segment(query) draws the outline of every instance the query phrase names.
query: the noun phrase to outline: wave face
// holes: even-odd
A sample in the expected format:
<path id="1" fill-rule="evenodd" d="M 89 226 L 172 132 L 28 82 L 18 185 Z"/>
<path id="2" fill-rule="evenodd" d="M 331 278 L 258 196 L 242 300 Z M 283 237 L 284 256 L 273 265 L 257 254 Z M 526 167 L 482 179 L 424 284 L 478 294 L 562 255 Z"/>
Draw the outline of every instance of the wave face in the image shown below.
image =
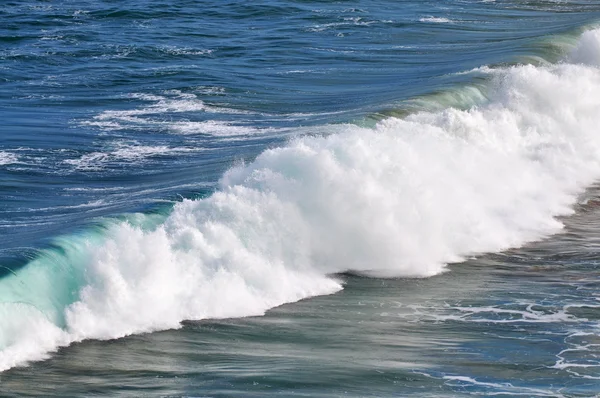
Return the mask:
<path id="1" fill-rule="evenodd" d="M 462 261 L 465 257 L 519 246 L 559 231 L 563 225 L 556 217 L 570 214 L 577 195 L 600 176 L 600 95 L 600 29 L 585 32 L 564 63 L 539 67 L 529 65 L 487 70 L 491 74 L 488 104 L 463 111 L 455 109 L 416 113 L 404 119 L 387 118 L 371 129 L 350 125 L 335 126 L 336 134 L 298 137 L 285 146 L 264 151 L 254 162 L 233 167 L 221 178 L 219 190 L 208 198 L 179 202 L 165 221 L 150 229 L 123 222 L 112 224 L 90 234 L 64 240 L 15 273 L 0 280 L 0 311 L 3 321 L 0 327 L 0 370 L 44 358 L 59 347 L 84 339 L 113 339 L 132 334 L 179 327 L 181 320 L 258 315 L 277 305 L 340 290 L 343 286 L 332 274 L 347 271 L 387 277 L 428 277 L 444 271 L 447 263 Z"/>

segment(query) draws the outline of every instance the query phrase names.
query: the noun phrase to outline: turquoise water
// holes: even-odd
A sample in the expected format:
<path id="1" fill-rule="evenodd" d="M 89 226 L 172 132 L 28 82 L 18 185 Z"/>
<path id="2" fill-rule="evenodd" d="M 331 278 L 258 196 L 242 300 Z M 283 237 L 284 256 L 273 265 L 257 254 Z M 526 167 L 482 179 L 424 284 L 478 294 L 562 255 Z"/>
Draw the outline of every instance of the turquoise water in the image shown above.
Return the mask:
<path id="1" fill-rule="evenodd" d="M 596 396 L 600 393 L 598 179 L 600 175 L 600 94 L 600 5 L 593 1 L 268 1 L 250 4 L 231 2 L 97 2 L 76 0 L 60 2 L 11 2 L 0 6 L 0 367 L 0 396 L 488 396 Z"/>

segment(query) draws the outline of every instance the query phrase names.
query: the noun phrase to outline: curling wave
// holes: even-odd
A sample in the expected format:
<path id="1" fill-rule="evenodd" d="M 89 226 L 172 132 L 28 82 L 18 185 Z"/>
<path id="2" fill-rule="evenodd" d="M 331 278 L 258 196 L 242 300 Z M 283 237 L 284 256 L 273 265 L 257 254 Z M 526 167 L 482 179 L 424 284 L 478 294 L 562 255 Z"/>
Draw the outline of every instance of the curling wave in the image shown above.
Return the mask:
<path id="1" fill-rule="evenodd" d="M 486 104 L 465 111 L 454 109 L 416 113 L 403 119 L 387 118 L 371 129 L 346 124 L 338 134 L 297 138 L 284 147 L 266 150 L 253 163 L 235 166 L 222 177 L 219 190 L 206 199 L 179 202 L 165 220 L 151 227 L 135 226 L 129 222 L 115 223 L 89 235 L 65 239 L 25 267 L 0 279 L 0 370 L 42 359 L 59 347 L 87 338 L 110 339 L 130 334 L 179 327 L 181 320 L 256 315 L 280 304 L 342 289 L 341 282 L 331 275 L 345 271 L 384 276 L 427 277 L 444 271 L 446 265 L 469 256 L 515 247 L 559 231 L 563 225 L 556 217 L 570 214 L 577 195 L 600 176 L 600 30 L 587 31 L 564 62 L 553 66 L 521 66 L 493 70 Z"/>

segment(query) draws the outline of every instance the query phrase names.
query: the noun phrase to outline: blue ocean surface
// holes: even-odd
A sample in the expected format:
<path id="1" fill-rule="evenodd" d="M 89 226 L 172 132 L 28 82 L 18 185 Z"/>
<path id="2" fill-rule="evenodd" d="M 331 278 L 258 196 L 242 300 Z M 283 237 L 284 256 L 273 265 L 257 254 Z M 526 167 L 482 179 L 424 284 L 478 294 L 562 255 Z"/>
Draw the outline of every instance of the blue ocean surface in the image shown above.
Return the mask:
<path id="1" fill-rule="evenodd" d="M 217 1 L 113 0 L 25 0 L 0 3 L 0 397 L 158 396 L 175 397 L 404 397 L 522 396 L 531 397 L 600 397 L 600 3 L 592 0 L 395 0 L 316 1 L 312 0 Z"/>

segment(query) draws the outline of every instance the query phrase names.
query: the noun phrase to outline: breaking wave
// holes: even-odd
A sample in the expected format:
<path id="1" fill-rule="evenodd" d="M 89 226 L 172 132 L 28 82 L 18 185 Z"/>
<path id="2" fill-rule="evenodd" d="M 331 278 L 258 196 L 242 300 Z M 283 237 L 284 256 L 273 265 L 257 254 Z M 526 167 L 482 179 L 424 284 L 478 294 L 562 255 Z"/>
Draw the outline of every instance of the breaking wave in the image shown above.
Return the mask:
<path id="1" fill-rule="evenodd" d="M 88 338 L 109 339 L 131 334 L 179 327 L 181 320 L 258 315 L 280 304 L 340 290 L 343 284 L 332 275 L 345 271 L 381 276 L 428 277 L 444 271 L 447 264 L 481 253 L 499 251 L 545 237 L 562 229 L 558 217 L 570 214 L 577 195 L 600 176 L 600 55 L 600 30 L 586 31 L 565 62 L 547 67 L 527 65 L 493 70 L 485 104 L 466 110 L 450 109 L 415 113 L 403 119 L 389 117 L 370 129 L 346 124 L 340 133 L 323 136 L 304 136 L 261 154 L 254 162 L 233 167 L 222 177 L 219 190 L 207 198 L 180 202 L 163 220 L 139 214 L 134 222 L 113 222 L 79 236 L 66 237 L 26 266 L 0 279 L 0 371 L 46 357 L 59 347 Z"/>

